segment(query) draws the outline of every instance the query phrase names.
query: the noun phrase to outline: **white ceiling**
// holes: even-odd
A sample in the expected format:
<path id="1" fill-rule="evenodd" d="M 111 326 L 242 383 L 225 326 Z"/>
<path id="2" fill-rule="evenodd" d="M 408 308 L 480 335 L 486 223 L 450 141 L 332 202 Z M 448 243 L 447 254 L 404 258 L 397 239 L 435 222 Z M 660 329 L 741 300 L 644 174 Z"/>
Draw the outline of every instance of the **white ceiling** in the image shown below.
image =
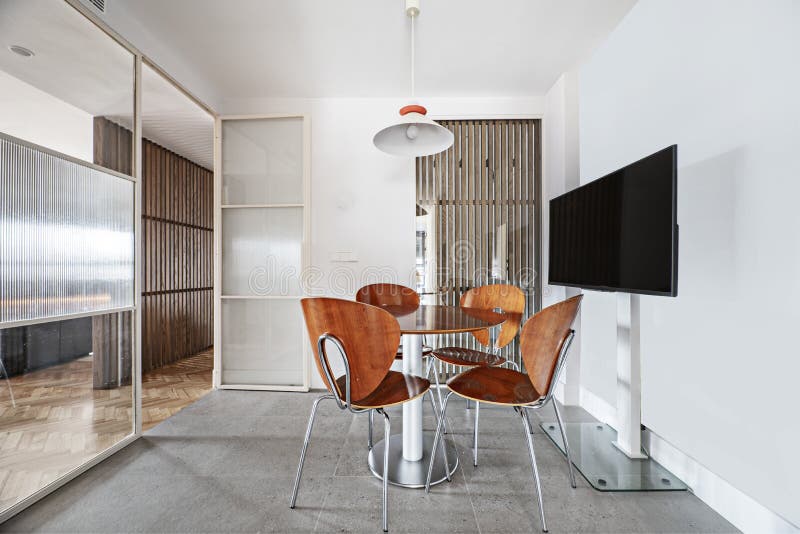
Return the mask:
<path id="1" fill-rule="evenodd" d="M 192 71 L 207 80 L 221 98 L 276 97 L 396 97 L 410 94 L 410 22 L 404 13 L 404 0 L 109 0 L 110 6 L 135 19 L 148 33 L 191 65 Z M 611 31 L 636 1 L 630 0 L 421 0 L 421 14 L 417 21 L 417 94 L 427 96 L 528 96 L 545 94 L 561 73 L 575 66 Z"/>
<path id="2" fill-rule="evenodd" d="M 59 0 L 1 0 L 0 5 L 0 69 L 37 88 L 94 116 L 105 116 L 126 127 L 131 128 L 133 109 L 133 56 L 66 3 Z M 142 128 L 145 137 L 209 169 L 213 168 L 213 118 L 153 70 L 145 66 L 142 79 Z M 34 50 L 35 56 L 25 59 L 8 50 L 13 43 Z"/>
<path id="3" fill-rule="evenodd" d="M 208 86 L 220 100 L 243 98 L 370 97 L 400 97 L 410 95 L 410 23 L 401 0 L 107 0 L 107 5 L 119 19 L 133 22 Z M 633 5 L 636 0 L 421 0 L 422 11 L 417 21 L 417 95 L 428 97 L 507 97 L 544 95 L 562 72 L 575 66 L 609 33 Z M 132 57 L 62 0 L 0 0 L 0 69 L 95 116 L 109 116 L 128 126 L 132 112 Z M 205 167 L 212 167 L 213 123 L 211 117 L 154 72 L 145 69 L 143 80 L 143 130 L 146 137 Z M 6 49 L 13 43 L 35 50 L 37 56 L 24 60 Z"/>
<path id="4" fill-rule="evenodd" d="M 153 69 L 144 64 L 142 78 L 142 129 L 144 137 L 210 170 L 213 169 L 213 135 L 214 123 L 212 117 Z"/>
<path id="5" fill-rule="evenodd" d="M 115 114 L 132 116 L 133 90 L 133 56 L 66 3 L 47 0 L 1 0 L 0 5 L 0 68 L 15 77 L 24 81 L 93 115 Z M 13 44 L 20 45 L 34 51 L 35 57 L 23 58 L 9 51 L 8 46 Z"/>

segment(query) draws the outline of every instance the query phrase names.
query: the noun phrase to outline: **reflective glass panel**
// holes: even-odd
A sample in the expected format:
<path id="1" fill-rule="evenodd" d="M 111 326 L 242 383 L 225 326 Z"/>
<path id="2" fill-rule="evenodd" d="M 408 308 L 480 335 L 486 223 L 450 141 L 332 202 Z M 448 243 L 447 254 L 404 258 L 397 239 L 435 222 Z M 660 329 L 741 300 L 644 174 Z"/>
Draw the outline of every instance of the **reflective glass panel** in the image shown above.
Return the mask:
<path id="1" fill-rule="evenodd" d="M 303 365 L 301 357 L 304 337 L 304 331 L 301 307 L 298 299 L 224 299 L 222 305 L 222 348 L 224 356 L 222 375 L 223 384 L 272 385 L 303 385 Z"/>
<path id="2" fill-rule="evenodd" d="M 0 4 L 0 274 L 0 461 L 0 512 L 64 477 L 133 433 L 135 416 L 133 363 L 134 315 L 134 183 L 128 178 L 133 168 L 134 56 L 65 1 L 3 0 Z"/>
<path id="3" fill-rule="evenodd" d="M 223 122 L 223 139 L 222 148 L 223 168 L 222 205 L 263 204 L 298 204 L 303 202 L 303 118 L 289 118 L 240 120 L 227 120 Z"/>

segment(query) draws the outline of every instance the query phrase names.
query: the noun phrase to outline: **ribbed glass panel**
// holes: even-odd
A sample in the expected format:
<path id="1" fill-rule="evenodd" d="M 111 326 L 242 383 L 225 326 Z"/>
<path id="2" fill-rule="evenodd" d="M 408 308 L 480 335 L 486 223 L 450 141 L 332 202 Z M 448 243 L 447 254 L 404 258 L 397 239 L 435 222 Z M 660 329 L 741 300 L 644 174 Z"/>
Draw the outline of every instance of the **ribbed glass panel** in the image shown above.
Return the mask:
<path id="1" fill-rule="evenodd" d="M 83 313 L 90 313 L 134 305 L 134 182 L 43 150 L 0 134 L 0 324 L 51 318 Z"/>

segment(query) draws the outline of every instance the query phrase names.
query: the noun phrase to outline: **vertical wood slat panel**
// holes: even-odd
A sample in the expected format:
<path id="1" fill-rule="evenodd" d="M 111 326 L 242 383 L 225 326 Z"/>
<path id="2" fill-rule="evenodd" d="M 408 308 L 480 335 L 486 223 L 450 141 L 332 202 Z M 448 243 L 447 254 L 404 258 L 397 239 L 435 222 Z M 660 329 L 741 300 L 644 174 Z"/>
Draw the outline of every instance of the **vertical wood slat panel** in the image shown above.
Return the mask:
<path id="1" fill-rule="evenodd" d="M 144 230 L 142 243 L 145 284 L 142 302 L 143 343 L 142 360 L 143 371 L 157 368 L 210 347 L 213 342 L 213 295 L 211 273 L 213 231 L 208 213 L 212 204 L 212 173 L 149 141 L 143 139 L 143 226 Z"/>
<path id="2" fill-rule="evenodd" d="M 538 145 L 539 120 L 446 120 L 439 123 L 454 133 L 454 145 L 446 152 L 417 159 L 417 202 L 433 216 L 427 250 L 435 251 L 436 264 L 433 276 L 443 304 L 457 305 L 461 295 L 467 288 L 490 283 L 509 283 L 521 287 L 526 293 L 526 317 L 538 309 L 540 280 L 530 278 L 531 271 L 538 278 L 538 185 L 541 179 L 541 172 Z M 457 344 L 463 346 L 475 346 L 471 335 L 441 336 L 435 344 Z M 516 341 L 503 351 L 506 356 L 519 361 Z M 497 230 L 505 224 L 505 243 L 495 242 L 502 234 Z M 468 243 L 472 250 L 466 255 Z"/>

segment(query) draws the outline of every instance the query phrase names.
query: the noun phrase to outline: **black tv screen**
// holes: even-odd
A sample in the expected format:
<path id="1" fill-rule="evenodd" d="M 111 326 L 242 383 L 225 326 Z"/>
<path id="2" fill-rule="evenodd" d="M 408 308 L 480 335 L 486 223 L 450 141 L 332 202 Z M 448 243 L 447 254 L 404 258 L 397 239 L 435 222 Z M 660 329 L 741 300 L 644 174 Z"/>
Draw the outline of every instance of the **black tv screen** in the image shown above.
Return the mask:
<path id="1" fill-rule="evenodd" d="M 549 220 L 549 284 L 590 289 L 670 296 L 677 296 L 678 238 L 677 213 L 677 146 L 673 145 L 598 179 L 551 200 Z"/>

